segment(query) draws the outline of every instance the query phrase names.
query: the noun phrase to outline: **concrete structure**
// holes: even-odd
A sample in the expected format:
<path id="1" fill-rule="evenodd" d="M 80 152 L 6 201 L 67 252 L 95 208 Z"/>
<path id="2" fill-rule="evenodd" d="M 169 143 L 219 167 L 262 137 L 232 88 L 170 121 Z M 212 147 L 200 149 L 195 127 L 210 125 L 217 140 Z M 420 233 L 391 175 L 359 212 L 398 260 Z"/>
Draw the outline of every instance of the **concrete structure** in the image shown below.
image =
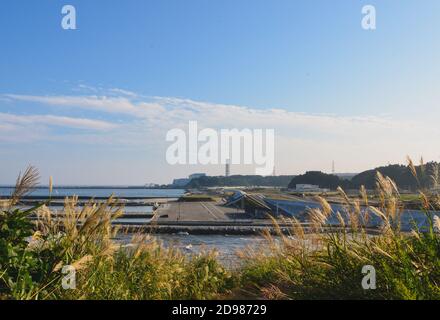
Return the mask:
<path id="1" fill-rule="evenodd" d="M 265 197 L 261 195 L 257 194 L 248 194 L 242 191 L 236 191 L 227 201 L 224 205 L 226 207 L 233 207 L 241 209 L 251 218 L 266 218 L 270 215 L 272 215 L 272 209 L 265 201 Z"/>
<path id="2" fill-rule="evenodd" d="M 187 178 L 174 179 L 172 185 L 178 187 L 185 187 L 191 180 L 206 176 L 206 174 L 204 173 L 196 173 L 189 175 L 189 177 Z"/>
<path id="3" fill-rule="evenodd" d="M 307 184 L 296 184 L 296 187 L 294 191 L 299 192 L 327 192 L 330 190 L 328 189 L 321 188 L 317 185 Z"/>
<path id="4" fill-rule="evenodd" d="M 304 191 L 316 189 L 319 189 L 319 186 L 318 185 L 306 184 L 296 184 L 296 190 L 299 191 Z"/>
<path id="5" fill-rule="evenodd" d="M 169 222 L 176 221 L 174 222 L 190 221 L 197 222 L 230 221 L 243 218 L 244 214 L 244 210 L 223 206 L 219 203 L 215 202 L 171 202 L 161 205 L 156 211 L 157 214 L 156 219 L 161 222 L 167 221 Z"/>

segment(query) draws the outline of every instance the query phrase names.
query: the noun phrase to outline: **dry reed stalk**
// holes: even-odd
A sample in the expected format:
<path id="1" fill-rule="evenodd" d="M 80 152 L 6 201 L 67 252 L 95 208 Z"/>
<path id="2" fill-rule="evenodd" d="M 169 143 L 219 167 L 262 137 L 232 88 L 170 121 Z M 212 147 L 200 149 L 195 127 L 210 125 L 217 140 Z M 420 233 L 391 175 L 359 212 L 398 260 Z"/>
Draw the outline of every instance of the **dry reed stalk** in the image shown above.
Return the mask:
<path id="1" fill-rule="evenodd" d="M 29 166 L 22 175 L 21 171 L 16 181 L 15 187 L 10 199 L 10 205 L 11 207 L 17 203 L 22 197 L 32 191 L 38 184 L 39 177 L 39 173 L 37 169 L 33 166 Z"/>

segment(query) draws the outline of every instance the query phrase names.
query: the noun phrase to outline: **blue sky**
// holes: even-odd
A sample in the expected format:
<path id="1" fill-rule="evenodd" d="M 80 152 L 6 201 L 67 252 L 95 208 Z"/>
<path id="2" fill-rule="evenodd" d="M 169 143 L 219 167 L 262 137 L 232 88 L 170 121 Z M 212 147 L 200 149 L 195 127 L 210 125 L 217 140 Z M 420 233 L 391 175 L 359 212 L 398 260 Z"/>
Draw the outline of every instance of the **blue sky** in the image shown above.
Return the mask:
<path id="1" fill-rule="evenodd" d="M 139 184 L 147 182 L 165 182 L 195 171 L 222 174 L 222 167 L 171 167 L 164 162 L 166 129 L 183 125 L 193 118 L 210 127 L 273 127 L 278 132 L 276 166 L 279 174 L 296 174 L 308 169 L 329 171 L 332 159 L 336 161 L 338 171 L 358 171 L 390 162 L 403 162 L 407 155 L 440 161 L 440 152 L 435 151 L 439 95 L 438 82 L 440 71 L 439 58 L 440 4 L 437 0 L 367 1 L 318 0 L 308 1 L 211 0 L 163 1 L 129 0 L 125 1 L 48 1 L 5 0 L 0 3 L 0 169 L 1 183 L 10 183 L 28 162 L 39 166 L 44 180 L 50 174 L 61 184 Z M 361 28 L 361 8 L 367 4 L 375 5 L 377 12 L 377 30 L 368 32 Z M 77 11 L 77 30 L 62 30 L 61 25 L 61 7 L 66 4 L 74 5 Z M 283 110 L 285 117 L 274 115 L 273 109 Z M 147 108 L 148 112 L 133 112 L 132 108 Z M 242 118 L 231 116 L 238 107 Z M 236 172 L 249 173 L 246 168 L 237 168 Z"/>

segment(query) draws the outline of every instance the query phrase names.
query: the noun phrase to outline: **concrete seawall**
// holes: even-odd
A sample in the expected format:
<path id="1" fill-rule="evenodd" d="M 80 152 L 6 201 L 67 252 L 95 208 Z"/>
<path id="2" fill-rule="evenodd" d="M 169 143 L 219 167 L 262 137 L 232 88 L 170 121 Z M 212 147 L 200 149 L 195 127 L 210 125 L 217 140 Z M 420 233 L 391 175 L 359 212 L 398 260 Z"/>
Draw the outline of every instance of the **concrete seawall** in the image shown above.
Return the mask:
<path id="1" fill-rule="evenodd" d="M 173 224 L 169 223 L 165 224 L 151 224 L 121 223 L 116 222 L 115 220 L 114 225 L 121 225 L 123 230 L 127 232 L 134 233 L 139 232 L 143 233 L 164 234 L 182 234 L 205 235 L 260 235 L 267 231 L 271 234 L 276 235 L 280 232 L 285 235 L 292 235 L 292 226 L 287 224 L 283 224 L 276 226 L 273 224 L 265 224 L 267 223 L 249 225 L 241 224 L 219 224 L 221 223 L 211 224 L 194 222 L 181 224 Z M 324 226 L 321 231 L 325 233 L 330 232 L 342 231 L 342 228 L 338 226 Z M 316 233 L 307 222 L 302 224 L 305 233 Z M 379 233 L 379 228 L 367 228 L 368 233 L 374 234 Z"/>

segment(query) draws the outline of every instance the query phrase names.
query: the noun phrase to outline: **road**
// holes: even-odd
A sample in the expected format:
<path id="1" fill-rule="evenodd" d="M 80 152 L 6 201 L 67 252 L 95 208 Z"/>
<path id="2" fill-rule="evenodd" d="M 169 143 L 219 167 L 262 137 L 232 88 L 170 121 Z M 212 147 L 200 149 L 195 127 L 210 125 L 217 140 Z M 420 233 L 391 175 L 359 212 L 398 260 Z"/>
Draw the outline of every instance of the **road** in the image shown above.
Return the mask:
<path id="1" fill-rule="evenodd" d="M 242 218 L 244 215 L 244 211 L 239 209 L 223 207 L 219 203 L 211 202 L 170 202 L 166 204 L 162 204 L 156 212 L 156 216 L 159 221 L 229 221 Z"/>

